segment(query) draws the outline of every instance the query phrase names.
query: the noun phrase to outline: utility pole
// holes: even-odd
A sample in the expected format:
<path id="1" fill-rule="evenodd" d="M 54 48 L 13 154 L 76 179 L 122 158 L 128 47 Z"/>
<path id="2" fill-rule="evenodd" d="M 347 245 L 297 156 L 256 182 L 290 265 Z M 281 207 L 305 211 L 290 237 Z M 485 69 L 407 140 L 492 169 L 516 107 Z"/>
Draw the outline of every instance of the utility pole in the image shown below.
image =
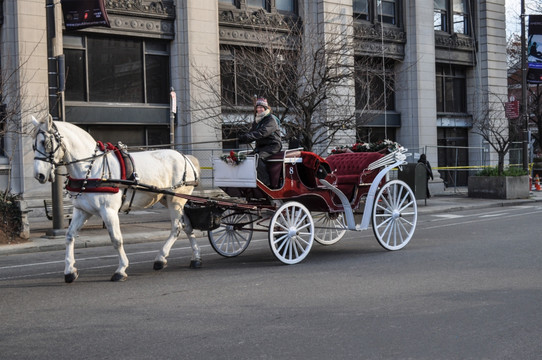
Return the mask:
<path id="1" fill-rule="evenodd" d="M 49 91 L 49 111 L 55 120 L 59 120 L 63 113 L 61 108 L 62 104 L 59 100 L 59 81 L 58 77 L 59 73 L 59 66 L 58 59 L 55 55 L 55 42 L 61 34 L 58 34 L 55 10 L 55 0 L 47 0 L 46 7 L 47 37 L 47 47 L 48 67 L 49 79 L 48 77 Z M 53 223 L 52 229 L 47 230 L 46 235 L 51 238 L 64 236 L 66 232 L 64 228 L 63 199 L 63 178 L 59 173 L 57 167 L 55 170 L 55 179 L 52 184 L 51 192 L 52 196 Z M 61 60 L 62 66 L 64 66 L 64 62 Z"/>
<path id="2" fill-rule="evenodd" d="M 520 14 L 521 22 L 521 62 L 522 84 L 522 110 L 521 115 L 522 117 L 524 130 L 523 135 L 523 169 L 528 171 L 529 167 L 529 145 L 528 141 L 529 127 L 529 115 L 527 93 L 527 70 L 526 47 L 525 20 L 525 0 L 521 0 L 521 16 Z"/>

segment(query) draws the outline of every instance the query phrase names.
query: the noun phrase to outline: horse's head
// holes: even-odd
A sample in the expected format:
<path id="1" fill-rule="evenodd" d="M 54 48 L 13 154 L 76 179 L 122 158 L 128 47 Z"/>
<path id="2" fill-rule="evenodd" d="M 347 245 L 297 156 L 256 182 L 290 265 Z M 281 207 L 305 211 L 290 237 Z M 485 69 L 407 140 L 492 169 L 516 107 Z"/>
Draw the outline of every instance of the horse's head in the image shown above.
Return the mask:
<path id="1" fill-rule="evenodd" d="M 61 164 L 64 154 L 64 150 L 60 135 L 56 127 L 53 122 L 51 117 L 49 117 L 45 120 L 39 121 L 32 117 L 32 122 L 35 128 L 34 135 L 34 143 L 33 147 L 34 153 L 34 177 L 42 184 L 48 181 L 54 181 L 54 171 L 56 166 Z"/>

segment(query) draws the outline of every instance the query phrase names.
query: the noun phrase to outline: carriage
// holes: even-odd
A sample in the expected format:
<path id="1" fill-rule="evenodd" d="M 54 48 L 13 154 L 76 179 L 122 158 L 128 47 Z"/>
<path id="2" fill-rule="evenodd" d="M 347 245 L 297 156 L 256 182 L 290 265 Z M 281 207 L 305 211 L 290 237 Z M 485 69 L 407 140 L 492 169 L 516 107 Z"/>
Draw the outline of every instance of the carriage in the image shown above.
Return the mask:
<path id="1" fill-rule="evenodd" d="M 126 269 L 130 265 L 124 249 L 118 213 L 151 206 L 159 201 L 169 209 L 172 230 L 155 258 L 153 268 L 158 271 L 167 265 L 167 257 L 181 230 L 185 232 L 192 248 L 191 268 L 202 267 L 201 253 L 192 229 L 207 230 L 212 247 L 222 256 L 231 257 L 241 254 L 248 246 L 255 231 L 266 231 L 273 254 L 284 264 L 296 264 L 308 255 L 314 240 L 324 245 L 330 245 L 338 241 L 347 230 L 361 231 L 368 228 L 370 221 L 378 242 L 387 250 L 398 250 L 405 246 L 413 236 L 417 220 L 417 207 L 414 194 L 407 184 L 399 180 L 388 181 L 388 174 L 392 169 L 405 163 L 405 149 L 401 148 L 389 153 L 349 153 L 332 155 L 324 160 L 314 153 L 297 150 L 284 151 L 266 160 L 272 183 L 267 187 L 256 178 L 256 156 L 248 156 L 245 161 L 234 166 L 219 159 L 214 160 L 215 185 L 228 194 L 229 198 L 208 198 L 192 195 L 192 191 L 199 181 L 200 167 L 196 157 L 182 154 L 172 149 L 136 152 L 131 155 L 109 143 L 105 145 L 80 128 L 70 123 L 53 121 L 50 117 L 41 121 L 31 119 L 34 126 L 34 177 L 43 184 L 54 179 L 56 167 L 65 166 L 68 175 L 65 188 L 72 200 L 74 207 L 72 220 L 66 234 L 65 281 L 70 283 L 77 279 L 78 272 L 75 266 L 74 243 L 80 229 L 91 216 L 99 216 L 107 227 L 111 241 L 118 254 L 119 265 L 112 277 L 111 281 L 124 281 L 127 277 Z M 355 216 L 362 214 L 361 222 L 356 225 Z"/>
<path id="2" fill-rule="evenodd" d="M 277 259 L 286 264 L 295 264 L 303 260 L 309 253 L 314 241 L 324 245 L 332 245 L 341 239 L 348 230 L 359 231 L 368 229 L 370 222 L 378 243 L 387 250 L 398 250 L 407 245 L 414 233 L 417 221 L 417 205 L 413 190 L 402 180 L 389 180 L 389 173 L 393 168 L 405 164 L 406 149 L 400 148 L 391 152 L 363 152 L 332 154 L 324 160 L 316 154 L 298 149 L 281 152 L 266 161 L 271 180 L 271 186 L 264 185 L 256 176 L 257 155 L 249 156 L 241 163 L 226 162 L 219 158 L 213 159 L 214 183 L 230 197 L 224 200 L 192 198 L 187 204 L 185 210 L 194 227 L 207 231 L 210 243 L 216 252 L 225 257 L 234 257 L 243 253 L 248 246 L 255 232 L 267 232 L 270 248 Z"/>

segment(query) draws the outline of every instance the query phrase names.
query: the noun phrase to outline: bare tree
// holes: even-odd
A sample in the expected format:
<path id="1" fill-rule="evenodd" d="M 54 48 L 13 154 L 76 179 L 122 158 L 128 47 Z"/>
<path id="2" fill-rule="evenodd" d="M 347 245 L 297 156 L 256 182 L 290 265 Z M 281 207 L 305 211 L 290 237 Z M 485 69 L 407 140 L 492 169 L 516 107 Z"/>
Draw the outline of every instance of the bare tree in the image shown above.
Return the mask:
<path id="1" fill-rule="evenodd" d="M 13 159 L 22 137 L 31 135 L 31 126 L 21 119 L 29 118 L 31 114 L 47 114 L 47 107 L 45 101 L 37 101 L 35 96 L 31 96 L 28 92 L 26 84 L 31 84 L 33 76 L 25 70 L 25 66 L 28 62 L 28 59 L 14 67 L 9 63 L 4 63 L 0 70 L 0 155 L 8 160 L 8 172 L 7 177 L 8 181 L 7 185 L 2 194 L 1 200 L 6 199 L 11 194 L 11 171 Z M 10 57 L 3 57 L 4 61 Z"/>
<path id="2" fill-rule="evenodd" d="M 486 94 L 488 100 L 483 103 L 485 104 L 482 108 L 478 108 L 473 114 L 473 128 L 472 132 L 481 136 L 491 147 L 497 153 L 498 159 L 498 163 L 497 167 L 498 175 L 503 175 L 505 158 L 509 151 L 514 138 L 521 130 L 521 124 L 518 118 L 509 120 L 505 116 L 505 104 L 507 100 L 507 96 L 501 96 L 491 93 Z"/>
<path id="3" fill-rule="evenodd" d="M 236 133 L 247 127 L 252 119 L 254 95 L 267 97 L 284 130 L 286 141 L 296 139 L 305 150 L 326 149 L 341 131 L 355 129 L 361 121 L 368 122 L 377 115 L 375 108 L 383 109 L 386 94 L 391 94 L 394 83 L 390 82 L 389 67 L 382 66 L 383 59 L 367 57 L 353 57 L 353 35 L 348 27 L 340 24 L 329 29 L 324 36 L 316 31 L 306 31 L 307 27 L 298 22 L 292 22 L 279 29 L 271 25 L 254 27 L 252 32 L 257 40 L 246 46 L 222 46 L 220 74 L 214 74 L 201 71 L 194 78 L 194 85 L 214 93 L 220 100 L 221 111 L 211 113 L 215 118 L 217 128 L 221 129 L 224 121 L 232 131 L 231 135 L 225 132 L 225 137 L 236 137 Z M 202 103 L 196 105 L 199 111 L 205 107 L 217 110 L 212 106 Z"/>

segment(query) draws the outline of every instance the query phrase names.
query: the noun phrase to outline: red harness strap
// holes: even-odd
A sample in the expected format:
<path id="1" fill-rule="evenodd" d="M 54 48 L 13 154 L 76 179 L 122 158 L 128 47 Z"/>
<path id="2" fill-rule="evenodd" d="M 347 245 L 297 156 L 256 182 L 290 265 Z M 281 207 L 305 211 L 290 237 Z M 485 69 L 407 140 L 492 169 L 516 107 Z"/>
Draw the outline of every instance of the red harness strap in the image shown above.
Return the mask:
<path id="1" fill-rule="evenodd" d="M 119 187 L 115 186 L 102 186 L 102 179 L 75 179 L 68 176 L 68 181 L 65 188 L 69 191 L 76 192 L 97 192 L 116 193 L 120 191 Z M 100 150 L 104 151 L 108 150 L 113 151 L 119 161 L 120 165 L 121 175 L 121 180 L 126 180 L 126 168 L 125 163 L 120 150 L 109 142 L 105 146 L 101 141 L 97 141 L 97 145 Z"/>

